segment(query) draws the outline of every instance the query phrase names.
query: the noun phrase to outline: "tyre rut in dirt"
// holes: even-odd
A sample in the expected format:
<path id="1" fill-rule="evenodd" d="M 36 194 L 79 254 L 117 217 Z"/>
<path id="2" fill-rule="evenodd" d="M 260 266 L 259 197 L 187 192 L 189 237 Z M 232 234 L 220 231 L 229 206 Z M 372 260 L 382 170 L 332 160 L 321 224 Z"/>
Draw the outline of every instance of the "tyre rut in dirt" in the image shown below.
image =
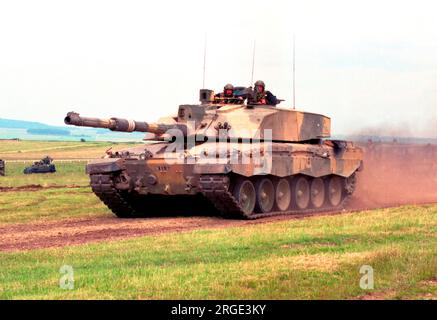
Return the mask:
<path id="1" fill-rule="evenodd" d="M 323 179 L 321 178 L 313 178 L 310 183 L 310 195 L 311 193 L 310 201 L 313 208 L 321 208 L 325 203 L 325 183 Z"/>
<path id="2" fill-rule="evenodd" d="M 258 178 L 255 184 L 256 195 L 256 199 L 255 212 L 260 213 L 266 213 L 272 211 L 275 203 L 275 190 L 274 186 L 272 182 L 269 178 L 264 178 L 260 177 L 262 178 Z"/>
<path id="3" fill-rule="evenodd" d="M 91 181 L 91 187 L 93 191 L 105 204 L 114 214 L 121 218 L 130 218 L 135 216 L 135 211 L 124 199 L 120 191 L 115 188 L 113 182 L 111 175 L 99 174 L 90 175 Z"/>
<path id="4" fill-rule="evenodd" d="M 246 219 L 250 217 L 243 211 L 238 202 L 229 190 L 230 178 L 226 176 L 220 175 L 206 175 L 200 177 L 199 182 L 201 190 L 204 196 L 213 204 L 223 217 L 237 219 Z"/>

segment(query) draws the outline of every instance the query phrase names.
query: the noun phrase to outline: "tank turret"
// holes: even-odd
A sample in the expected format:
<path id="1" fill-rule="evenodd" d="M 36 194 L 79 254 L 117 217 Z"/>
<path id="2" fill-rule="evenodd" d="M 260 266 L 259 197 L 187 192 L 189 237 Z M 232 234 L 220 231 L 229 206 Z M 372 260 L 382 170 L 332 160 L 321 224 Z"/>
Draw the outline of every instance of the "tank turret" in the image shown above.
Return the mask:
<path id="1" fill-rule="evenodd" d="M 56 168 L 51 157 L 47 156 L 42 159 L 41 160 L 36 162 L 32 165 L 28 167 L 26 167 L 23 171 L 24 174 L 45 173 L 52 173 L 56 172 Z"/>
<path id="2" fill-rule="evenodd" d="M 105 128 L 115 131 L 130 132 L 137 131 L 154 133 L 161 136 L 171 130 L 179 130 L 184 136 L 194 135 L 212 138 L 225 135 L 230 139 L 270 139 L 274 141 L 281 141 L 298 142 L 322 139 L 330 137 L 330 118 L 323 115 L 295 110 L 262 105 L 220 104 L 208 103 L 204 101 L 201 105 L 180 105 L 177 115 L 170 124 L 161 123 L 157 124 L 119 118 L 112 118 L 106 119 L 82 117 L 77 113 L 69 112 L 63 121 L 68 125 L 101 128 Z M 206 94 L 209 98 L 211 93 Z"/>

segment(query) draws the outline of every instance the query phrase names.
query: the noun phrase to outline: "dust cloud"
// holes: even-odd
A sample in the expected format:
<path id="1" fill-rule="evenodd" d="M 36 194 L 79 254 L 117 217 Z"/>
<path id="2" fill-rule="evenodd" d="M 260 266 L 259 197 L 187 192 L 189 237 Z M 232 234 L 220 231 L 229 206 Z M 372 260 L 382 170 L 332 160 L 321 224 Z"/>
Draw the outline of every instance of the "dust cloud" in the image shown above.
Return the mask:
<path id="1" fill-rule="evenodd" d="M 389 123 L 380 124 L 373 126 L 369 126 L 360 128 L 355 130 L 351 135 L 356 136 L 374 137 L 375 140 L 378 140 L 378 138 L 389 137 L 411 137 L 418 133 L 413 131 L 408 122 L 403 123 L 395 123 L 397 124 Z"/>
<path id="2" fill-rule="evenodd" d="M 364 170 L 358 173 L 358 180 L 357 187 L 350 205 L 352 206 L 368 208 L 375 208 L 386 205 L 409 204 L 417 204 L 429 202 L 437 202 L 437 145 L 429 144 L 376 143 L 370 142 L 361 144 L 364 150 Z"/>

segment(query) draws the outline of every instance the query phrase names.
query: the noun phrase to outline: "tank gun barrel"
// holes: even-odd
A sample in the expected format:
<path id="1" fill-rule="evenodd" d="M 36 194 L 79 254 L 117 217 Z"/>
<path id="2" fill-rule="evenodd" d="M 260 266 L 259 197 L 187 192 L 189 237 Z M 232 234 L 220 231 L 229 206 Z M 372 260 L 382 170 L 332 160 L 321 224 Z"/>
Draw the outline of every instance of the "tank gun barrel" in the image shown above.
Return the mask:
<path id="1" fill-rule="evenodd" d="M 113 131 L 128 132 L 148 132 L 158 134 L 165 134 L 168 130 L 177 129 L 182 131 L 185 136 L 187 133 L 187 128 L 185 124 L 171 124 L 149 123 L 142 121 L 137 121 L 120 118 L 113 118 L 105 119 L 86 117 L 82 117 L 77 113 L 73 112 L 69 112 L 65 118 L 63 123 L 69 125 L 98 128 L 105 128 Z"/>

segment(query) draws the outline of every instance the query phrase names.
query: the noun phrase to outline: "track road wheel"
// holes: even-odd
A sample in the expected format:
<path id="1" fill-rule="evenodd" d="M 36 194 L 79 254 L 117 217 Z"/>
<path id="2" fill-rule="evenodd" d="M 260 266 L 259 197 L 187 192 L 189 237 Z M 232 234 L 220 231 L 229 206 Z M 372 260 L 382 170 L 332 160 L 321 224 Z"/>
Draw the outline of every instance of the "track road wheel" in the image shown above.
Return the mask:
<path id="1" fill-rule="evenodd" d="M 340 205 L 342 200 L 343 194 L 343 185 L 341 177 L 333 176 L 328 180 L 328 199 L 329 203 L 332 207 L 336 207 Z"/>
<path id="2" fill-rule="evenodd" d="M 299 177 L 295 180 L 294 184 L 293 193 L 294 202 L 298 210 L 299 209 L 303 210 L 307 208 L 308 208 L 310 200 L 310 186 L 308 181 L 307 178 L 303 177 Z"/>
<path id="3" fill-rule="evenodd" d="M 311 180 L 310 192 L 311 196 L 310 198 L 311 204 L 313 208 L 321 208 L 325 202 L 325 185 L 323 179 L 319 178 L 315 178 Z"/>
<path id="4" fill-rule="evenodd" d="M 256 200 L 255 211 L 261 213 L 266 213 L 272 211 L 275 201 L 275 190 L 274 186 L 272 182 L 269 178 L 261 178 L 255 183 L 256 195 Z"/>
<path id="5" fill-rule="evenodd" d="M 256 199 L 256 193 L 255 188 L 253 184 L 250 180 L 246 179 L 238 180 L 233 190 L 233 195 L 240 206 L 242 210 L 247 216 L 251 215 L 255 207 Z"/>
<path id="6" fill-rule="evenodd" d="M 282 178 L 277 181 L 276 185 L 275 196 L 276 208 L 280 211 L 285 211 L 289 209 L 291 201 L 291 190 L 290 185 L 287 179 Z"/>

